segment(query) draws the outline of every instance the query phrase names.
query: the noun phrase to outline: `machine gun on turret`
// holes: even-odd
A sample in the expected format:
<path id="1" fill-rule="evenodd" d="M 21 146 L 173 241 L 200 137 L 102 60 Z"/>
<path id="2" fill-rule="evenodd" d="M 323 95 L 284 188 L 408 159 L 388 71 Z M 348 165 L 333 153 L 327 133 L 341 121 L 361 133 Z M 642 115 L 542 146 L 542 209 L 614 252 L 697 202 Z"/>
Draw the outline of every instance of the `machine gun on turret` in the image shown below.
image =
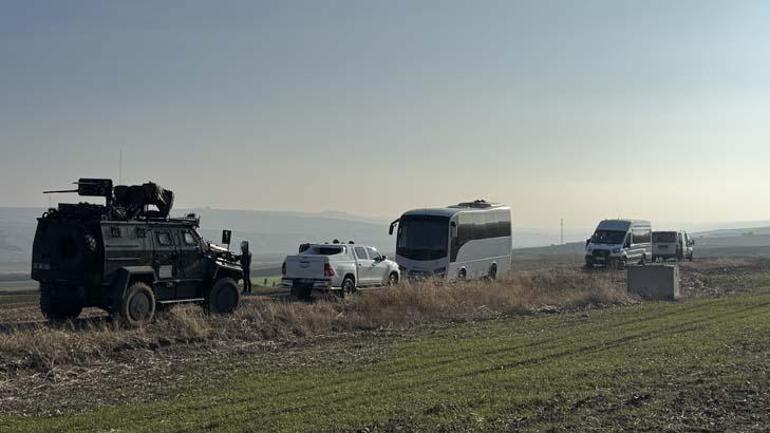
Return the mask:
<path id="1" fill-rule="evenodd" d="M 127 186 L 123 185 L 113 186 L 112 179 L 82 178 L 75 182 L 77 189 L 44 191 L 44 194 L 59 193 L 76 193 L 81 196 L 92 197 L 105 197 L 103 212 L 114 218 L 131 219 L 144 217 L 149 218 L 167 218 L 173 206 L 174 195 L 171 190 L 165 189 L 154 183 L 150 182 L 139 185 Z M 151 210 L 149 206 L 155 206 L 158 210 Z M 89 209 L 93 210 L 94 206 L 90 205 Z"/>

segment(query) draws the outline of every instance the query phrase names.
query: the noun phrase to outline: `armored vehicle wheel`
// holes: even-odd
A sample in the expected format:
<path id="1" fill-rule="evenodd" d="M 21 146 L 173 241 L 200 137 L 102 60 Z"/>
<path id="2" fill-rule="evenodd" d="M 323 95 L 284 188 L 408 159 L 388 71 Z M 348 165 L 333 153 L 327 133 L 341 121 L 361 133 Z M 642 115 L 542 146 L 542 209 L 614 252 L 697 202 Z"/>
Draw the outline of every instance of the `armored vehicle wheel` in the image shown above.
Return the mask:
<path id="1" fill-rule="evenodd" d="M 135 327 L 141 326 L 150 322 L 153 318 L 155 313 L 156 303 L 154 293 L 150 287 L 145 283 L 141 282 L 136 282 L 129 287 L 124 296 L 118 313 L 120 320 L 126 324 Z"/>
<path id="2" fill-rule="evenodd" d="M 41 285 L 40 290 L 40 298 L 39 303 L 41 312 L 46 319 L 52 322 L 57 322 L 69 320 L 77 318 L 82 311 L 82 307 L 79 305 L 60 303 L 55 300 L 51 292 L 51 288 L 47 285 Z"/>
<path id="3" fill-rule="evenodd" d="M 208 298 L 208 310 L 212 313 L 231 313 L 238 307 L 240 300 L 240 293 L 238 285 L 232 278 L 222 278 L 215 283 L 210 292 Z"/>

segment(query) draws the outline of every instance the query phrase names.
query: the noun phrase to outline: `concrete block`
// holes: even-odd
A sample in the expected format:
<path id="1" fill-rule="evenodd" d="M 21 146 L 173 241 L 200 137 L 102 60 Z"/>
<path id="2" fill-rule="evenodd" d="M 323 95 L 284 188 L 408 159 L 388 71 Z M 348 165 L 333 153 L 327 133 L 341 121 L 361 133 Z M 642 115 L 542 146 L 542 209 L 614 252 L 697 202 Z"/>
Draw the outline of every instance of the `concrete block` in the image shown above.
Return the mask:
<path id="1" fill-rule="evenodd" d="M 675 300 L 680 298 L 680 291 L 679 284 L 680 282 L 678 265 L 649 265 L 645 266 L 629 266 L 627 270 L 627 289 L 629 293 L 634 293 L 645 299 L 656 300 Z"/>

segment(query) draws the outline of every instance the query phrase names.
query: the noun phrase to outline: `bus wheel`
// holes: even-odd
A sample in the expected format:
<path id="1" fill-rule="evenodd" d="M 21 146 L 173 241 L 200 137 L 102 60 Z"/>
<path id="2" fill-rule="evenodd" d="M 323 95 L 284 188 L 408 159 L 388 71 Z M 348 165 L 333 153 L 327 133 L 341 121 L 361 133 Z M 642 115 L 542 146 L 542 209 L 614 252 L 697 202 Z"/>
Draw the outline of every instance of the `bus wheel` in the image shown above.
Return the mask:
<path id="1" fill-rule="evenodd" d="M 463 268 L 464 269 L 460 269 L 458 273 L 458 280 L 462 281 L 466 281 L 467 279 L 467 273 L 465 269 Z"/>

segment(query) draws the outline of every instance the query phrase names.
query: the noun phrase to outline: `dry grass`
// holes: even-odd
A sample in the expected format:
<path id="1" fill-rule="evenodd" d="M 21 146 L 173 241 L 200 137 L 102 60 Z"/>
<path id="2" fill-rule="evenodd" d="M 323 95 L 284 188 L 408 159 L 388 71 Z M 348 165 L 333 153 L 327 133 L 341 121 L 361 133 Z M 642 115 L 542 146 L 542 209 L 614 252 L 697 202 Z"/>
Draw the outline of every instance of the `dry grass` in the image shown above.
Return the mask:
<path id="1" fill-rule="evenodd" d="M 126 329 L 107 321 L 95 322 L 77 330 L 73 326 L 51 327 L 45 325 L 0 335 L 0 371 L 35 370 L 45 374 L 54 373 L 58 366 L 87 366 L 100 360 L 120 358 L 121 353 L 140 348 L 155 349 L 166 346 L 177 346 L 192 343 L 223 346 L 232 343 L 271 340 L 295 340 L 320 335 L 387 328 L 402 328 L 429 322 L 480 320 L 511 314 L 534 312 L 546 307 L 550 310 L 628 302 L 623 285 L 612 281 L 612 273 L 579 271 L 555 267 L 549 270 L 515 273 L 496 282 L 480 281 L 461 284 L 448 284 L 441 282 L 423 282 L 368 292 L 344 301 L 322 300 L 312 303 L 287 302 L 266 300 L 246 302 L 235 314 L 227 316 L 208 316 L 195 306 L 177 307 L 142 329 Z"/>

